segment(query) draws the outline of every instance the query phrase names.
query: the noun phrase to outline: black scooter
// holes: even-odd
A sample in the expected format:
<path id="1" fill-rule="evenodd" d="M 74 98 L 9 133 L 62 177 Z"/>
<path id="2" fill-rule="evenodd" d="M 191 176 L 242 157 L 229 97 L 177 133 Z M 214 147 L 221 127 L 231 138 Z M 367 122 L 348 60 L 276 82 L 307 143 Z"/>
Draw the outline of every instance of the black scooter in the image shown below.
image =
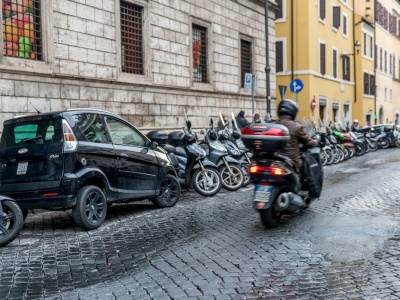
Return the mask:
<path id="1" fill-rule="evenodd" d="M 253 199 L 255 208 L 260 214 L 262 223 L 268 228 L 270 228 L 278 226 L 282 215 L 294 213 L 307 208 L 313 201 L 319 197 L 322 187 L 323 174 L 319 147 L 309 149 L 303 153 L 304 157 L 303 167 L 308 166 L 304 172 L 305 176 L 301 177 L 299 171 L 291 159 L 285 156 L 279 154 L 279 150 L 283 150 L 286 146 L 290 138 L 289 130 L 284 126 L 279 124 L 271 124 L 261 123 L 256 125 L 252 124 L 244 128 L 242 132 L 242 138 L 247 147 L 253 150 L 254 155 L 249 172 L 255 187 Z M 326 132 L 322 127 L 319 133 L 323 139 Z M 303 179 L 307 178 L 307 182 Z"/>
<path id="2" fill-rule="evenodd" d="M 228 190 L 233 191 L 240 189 L 243 185 L 245 177 L 241 167 L 241 163 L 237 160 L 229 156 L 226 149 L 218 139 L 218 135 L 213 125 L 213 121 L 214 120 L 210 119 L 210 126 L 208 130 L 202 130 L 201 133 L 205 135 L 202 145 L 202 147 L 206 150 L 206 154 L 209 160 L 215 164 L 216 164 L 221 175 L 223 187 Z"/>
<path id="3" fill-rule="evenodd" d="M 204 196 L 212 196 L 218 193 L 222 186 L 222 181 L 216 165 L 208 160 L 204 149 L 197 144 L 196 135 L 191 130 L 191 122 L 186 120 L 187 129 L 183 128 L 183 131 L 173 131 L 168 134 L 164 131 L 160 130 L 156 131 L 150 131 L 146 136 L 151 140 L 157 142 L 160 147 L 165 150 L 172 163 L 175 167 L 177 171 L 179 181 L 183 186 L 190 187 L 192 186 L 198 193 Z"/>
<path id="4" fill-rule="evenodd" d="M 0 196 L 0 246 L 6 245 L 13 241 L 18 235 L 22 229 L 24 223 L 24 219 L 23 214 L 21 209 L 14 199 L 4 196 Z"/>

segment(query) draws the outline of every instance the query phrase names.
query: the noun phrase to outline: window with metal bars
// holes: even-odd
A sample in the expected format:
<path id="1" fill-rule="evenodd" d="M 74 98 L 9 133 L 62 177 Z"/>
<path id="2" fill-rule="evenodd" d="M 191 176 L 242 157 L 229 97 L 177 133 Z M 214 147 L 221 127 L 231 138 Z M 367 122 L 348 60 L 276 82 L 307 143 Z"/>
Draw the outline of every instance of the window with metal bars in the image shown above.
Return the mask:
<path id="1" fill-rule="evenodd" d="M 133 74 L 143 74 L 143 27 L 142 23 L 143 15 L 143 8 L 139 6 L 126 2 L 121 2 L 121 58 L 122 72 Z"/>
<path id="2" fill-rule="evenodd" d="M 245 73 L 252 73 L 252 51 L 251 42 L 245 40 L 241 40 L 241 87 L 244 88 Z"/>
<path id="3" fill-rule="evenodd" d="M 16 57 L 20 58 L 40 61 L 43 59 L 42 40 L 41 9 L 41 0 L 20 1 L 2 0 L 3 38 L 3 42 L 4 56 Z"/>
<path id="4" fill-rule="evenodd" d="M 206 83 L 208 82 L 207 71 L 207 28 L 197 25 L 193 24 L 192 31 L 192 47 L 193 57 L 192 55 L 193 63 L 193 82 L 201 82 Z"/>

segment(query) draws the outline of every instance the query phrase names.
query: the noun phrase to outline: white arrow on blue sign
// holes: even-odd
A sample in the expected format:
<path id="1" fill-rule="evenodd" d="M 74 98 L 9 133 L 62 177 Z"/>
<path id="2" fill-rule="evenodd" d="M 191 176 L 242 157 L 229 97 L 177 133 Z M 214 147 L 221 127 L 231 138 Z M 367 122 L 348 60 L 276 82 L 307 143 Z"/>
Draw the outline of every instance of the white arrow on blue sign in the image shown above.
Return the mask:
<path id="1" fill-rule="evenodd" d="M 297 93 L 301 92 L 304 87 L 304 86 L 303 82 L 299 79 L 295 79 L 291 81 L 290 85 L 290 89 L 292 92 L 297 94 Z"/>
<path id="2" fill-rule="evenodd" d="M 252 73 L 245 73 L 244 91 L 245 92 L 251 92 L 252 88 Z"/>

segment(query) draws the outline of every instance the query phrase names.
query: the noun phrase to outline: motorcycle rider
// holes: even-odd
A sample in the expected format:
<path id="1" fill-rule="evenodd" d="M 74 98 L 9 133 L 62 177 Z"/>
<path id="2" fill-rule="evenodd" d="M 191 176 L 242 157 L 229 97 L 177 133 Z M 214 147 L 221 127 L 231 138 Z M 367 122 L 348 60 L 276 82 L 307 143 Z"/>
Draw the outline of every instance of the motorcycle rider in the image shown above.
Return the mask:
<path id="1" fill-rule="evenodd" d="M 298 122 L 294 121 L 296 117 L 298 110 L 297 104 L 293 101 L 288 99 L 283 99 L 279 104 L 278 108 L 278 112 L 279 120 L 276 122 L 287 127 L 290 133 L 290 139 L 285 149 L 280 152 L 282 154 L 288 157 L 296 164 L 297 170 L 301 170 L 302 163 L 301 152 L 300 154 L 299 144 L 302 144 L 310 148 L 318 146 L 318 141 L 311 138 L 308 135 L 305 131 L 303 125 Z"/>
<path id="2" fill-rule="evenodd" d="M 351 127 L 351 131 L 354 132 L 355 132 L 359 129 L 358 124 L 359 123 L 358 119 L 354 119 L 353 123 Z"/>

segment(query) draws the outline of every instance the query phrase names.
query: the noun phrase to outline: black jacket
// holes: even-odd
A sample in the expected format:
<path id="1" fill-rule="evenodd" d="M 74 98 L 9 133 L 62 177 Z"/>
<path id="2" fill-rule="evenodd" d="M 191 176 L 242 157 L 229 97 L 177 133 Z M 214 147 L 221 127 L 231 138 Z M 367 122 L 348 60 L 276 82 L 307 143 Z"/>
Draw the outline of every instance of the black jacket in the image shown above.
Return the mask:
<path id="1" fill-rule="evenodd" d="M 295 162 L 296 166 L 299 168 L 301 165 L 302 160 L 301 159 L 301 154 L 299 148 L 299 144 L 302 144 L 308 147 L 318 147 L 318 141 L 310 138 L 304 129 L 303 125 L 295 121 L 289 116 L 285 115 L 280 115 L 277 123 L 281 124 L 287 127 L 290 134 L 290 138 L 289 142 L 284 150 L 280 151 L 280 153 L 285 155 Z"/>
<path id="2" fill-rule="evenodd" d="M 236 121 L 239 128 L 238 128 L 241 132 L 243 128 L 250 124 L 250 123 L 244 116 L 244 111 L 241 111 L 236 118 Z"/>

